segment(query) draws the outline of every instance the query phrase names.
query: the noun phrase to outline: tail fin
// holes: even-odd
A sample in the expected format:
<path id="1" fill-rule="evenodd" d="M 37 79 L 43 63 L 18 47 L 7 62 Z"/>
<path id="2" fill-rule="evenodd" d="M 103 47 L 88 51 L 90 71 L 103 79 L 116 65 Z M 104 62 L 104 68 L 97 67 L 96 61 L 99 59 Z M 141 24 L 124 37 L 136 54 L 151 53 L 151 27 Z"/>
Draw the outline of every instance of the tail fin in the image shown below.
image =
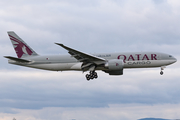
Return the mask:
<path id="1" fill-rule="evenodd" d="M 30 56 L 37 56 L 38 54 L 30 47 L 17 35 L 13 31 L 9 31 L 8 34 L 12 43 L 13 46 L 18 57 L 18 58 L 22 58 Z"/>

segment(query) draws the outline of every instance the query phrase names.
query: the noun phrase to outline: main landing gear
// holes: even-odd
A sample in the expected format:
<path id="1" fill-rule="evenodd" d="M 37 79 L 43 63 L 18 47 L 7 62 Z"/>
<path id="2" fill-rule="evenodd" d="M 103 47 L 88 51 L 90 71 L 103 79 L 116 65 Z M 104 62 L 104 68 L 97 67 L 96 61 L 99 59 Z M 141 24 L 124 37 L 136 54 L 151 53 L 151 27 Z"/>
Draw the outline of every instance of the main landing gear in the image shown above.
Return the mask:
<path id="1" fill-rule="evenodd" d="M 90 71 L 90 74 L 86 74 L 86 78 L 89 82 L 90 79 L 94 79 L 95 77 L 95 79 L 99 77 L 98 76 L 96 72 L 94 71 Z"/>

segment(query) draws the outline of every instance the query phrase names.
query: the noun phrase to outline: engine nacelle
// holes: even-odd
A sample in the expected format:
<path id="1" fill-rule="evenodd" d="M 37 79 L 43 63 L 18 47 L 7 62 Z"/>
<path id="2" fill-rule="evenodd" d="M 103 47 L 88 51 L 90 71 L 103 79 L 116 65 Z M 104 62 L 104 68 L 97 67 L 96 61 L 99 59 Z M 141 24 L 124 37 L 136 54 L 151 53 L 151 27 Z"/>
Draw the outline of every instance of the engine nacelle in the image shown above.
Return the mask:
<path id="1" fill-rule="evenodd" d="M 124 66 L 124 64 L 123 60 L 119 59 L 111 59 L 113 60 L 109 60 L 105 65 L 106 69 L 107 67 L 109 71 L 113 71 L 122 70 Z"/>
<path id="2" fill-rule="evenodd" d="M 109 75 L 122 75 L 123 74 L 123 70 L 124 64 L 123 60 L 119 59 L 112 59 L 114 60 L 109 60 L 105 65 L 105 67 L 109 70 L 104 71 L 107 73 L 109 73 Z"/>

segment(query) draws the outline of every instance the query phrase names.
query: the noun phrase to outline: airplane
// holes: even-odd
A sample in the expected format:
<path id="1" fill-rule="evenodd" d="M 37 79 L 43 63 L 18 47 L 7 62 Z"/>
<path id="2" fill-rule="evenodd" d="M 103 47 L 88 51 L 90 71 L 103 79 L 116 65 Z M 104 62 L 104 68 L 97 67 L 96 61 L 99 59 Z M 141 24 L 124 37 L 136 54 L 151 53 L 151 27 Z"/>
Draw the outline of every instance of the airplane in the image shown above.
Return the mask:
<path id="1" fill-rule="evenodd" d="M 110 75 L 123 75 L 123 71 L 124 69 L 133 68 L 147 68 L 160 67 L 161 69 L 160 74 L 163 75 L 163 71 L 166 66 L 174 63 L 178 60 L 177 59 L 171 55 L 163 53 L 155 52 L 136 52 L 114 53 L 108 53 L 90 54 L 71 48 L 60 43 L 54 43 L 56 44 L 67 50 L 69 54 L 65 55 L 48 55 L 42 56 L 38 54 L 15 33 L 16 32 L 11 31 L 7 32 L 10 39 L 17 55 L 17 57 L 8 56 L 4 56 L 4 57 L 9 59 L 8 63 L 12 64 L 39 69 L 54 71 L 70 71 L 68 70 L 80 71 L 84 72 L 89 71 L 89 74 L 84 75 L 88 81 L 94 79 L 98 78 L 98 76 L 96 71 L 99 70 L 104 71 L 104 72 L 109 74 Z"/>

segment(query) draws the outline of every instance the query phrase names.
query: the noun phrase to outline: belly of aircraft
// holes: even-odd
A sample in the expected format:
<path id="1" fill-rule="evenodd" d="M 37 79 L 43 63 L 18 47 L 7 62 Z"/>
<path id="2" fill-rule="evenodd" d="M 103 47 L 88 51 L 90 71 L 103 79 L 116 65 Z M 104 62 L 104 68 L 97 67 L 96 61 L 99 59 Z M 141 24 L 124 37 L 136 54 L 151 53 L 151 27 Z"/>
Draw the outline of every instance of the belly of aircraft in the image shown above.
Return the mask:
<path id="1" fill-rule="evenodd" d="M 77 70 L 77 71 L 81 70 L 81 67 L 82 63 L 52 63 L 50 64 L 39 64 L 31 65 L 27 65 L 27 67 L 36 68 L 45 70 L 58 71 L 62 71 L 73 70 Z"/>

